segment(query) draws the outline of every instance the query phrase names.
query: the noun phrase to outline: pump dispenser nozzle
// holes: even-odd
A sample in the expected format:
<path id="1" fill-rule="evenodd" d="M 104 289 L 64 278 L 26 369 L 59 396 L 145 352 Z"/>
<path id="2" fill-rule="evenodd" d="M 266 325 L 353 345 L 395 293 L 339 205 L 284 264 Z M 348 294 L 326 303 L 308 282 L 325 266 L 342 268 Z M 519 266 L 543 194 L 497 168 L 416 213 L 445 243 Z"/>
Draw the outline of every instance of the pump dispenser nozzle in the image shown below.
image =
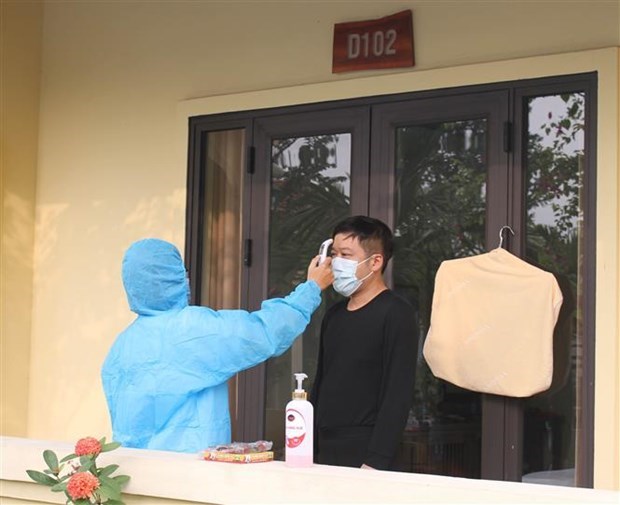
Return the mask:
<path id="1" fill-rule="evenodd" d="M 303 388 L 302 384 L 304 379 L 306 379 L 309 377 L 304 373 L 295 373 L 294 375 L 297 382 L 297 386 L 292 395 L 293 399 L 303 400 L 307 400 L 307 394 Z"/>

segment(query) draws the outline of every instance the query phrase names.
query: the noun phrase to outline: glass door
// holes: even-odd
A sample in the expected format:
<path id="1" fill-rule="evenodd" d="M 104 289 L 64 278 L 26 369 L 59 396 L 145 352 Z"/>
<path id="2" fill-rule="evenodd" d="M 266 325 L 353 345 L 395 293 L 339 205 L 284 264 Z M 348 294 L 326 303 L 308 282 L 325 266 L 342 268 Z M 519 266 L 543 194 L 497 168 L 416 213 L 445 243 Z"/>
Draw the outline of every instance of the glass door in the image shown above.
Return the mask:
<path id="1" fill-rule="evenodd" d="M 499 92 L 384 105 L 373 108 L 372 145 L 376 155 L 372 158 L 370 203 L 373 213 L 392 225 L 395 237 L 395 252 L 391 267 L 392 288 L 409 300 L 417 312 L 420 337 L 415 392 L 401 447 L 401 460 L 404 471 L 476 478 L 483 476 L 483 427 L 502 423 L 500 411 L 485 407 L 484 396 L 435 378 L 422 356 L 423 343 L 429 327 L 435 275 L 441 261 L 481 254 L 498 245 L 498 231 L 507 221 L 506 185 L 508 172 L 508 156 L 503 150 L 500 133 L 508 112 L 508 94 Z M 497 460 L 497 454 L 488 453 L 485 457 Z"/>
<path id="2" fill-rule="evenodd" d="M 261 119 L 255 122 L 256 165 L 252 203 L 251 232 L 255 260 L 259 267 L 250 272 L 250 282 L 254 283 L 255 303 L 257 307 L 263 299 L 286 295 L 297 285 L 305 280 L 308 263 L 317 253 L 320 244 L 329 237 L 335 224 L 353 213 L 367 213 L 368 122 L 368 107 L 358 107 L 326 112 L 294 114 Z M 254 393 L 264 398 L 264 431 L 259 436 L 273 441 L 276 459 L 283 458 L 284 440 L 283 436 L 284 410 L 293 389 L 293 372 L 305 372 L 309 378 L 305 383 L 306 390 L 310 392 L 316 371 L 321 320 L 325 310 L 338 296 L 329 288 L 324 294 L 322 306 L 315 312 L 311 324 L 289 351 L 246 373 L 261 377 L 265 389 Z M 255 286 L 261 286 L 260 293 Z"/>
<path id="3" fill-rule="evenodd" d="M 403 471 L 491 479 L 593 486 L 593 436 L 596 178 L 595 173 L 596 75 L 571 76 L 402 95 L 381 96 L 313 105 L 199 117 L 190 121 L 187 252 L 194 303 L 254 310 L 268 297 L 285 295 L 305 278 L 308 261 L 341 218 L 360 213 L 383 219 L 394 231 L 396 251 L 386 273 L 390 287 L 406 297 L 415 308 L 420 338 L 415 392 L 399 455 Z M 556 274 L 565 299 L 554 337 L 554 378 L 550 390 L 527 399 L 472 393 L 433 377 L 421 354 L 428 329 L 436 270 L 443 260 L 480 254 L 499 246 L 499 230 L 507 224 L 516 232 L 503 245 L 522 259 Z M 303 370 L 310 377 L 306 388 L 311 389 L 315 374 L 320 323 L 325 309 L 339 297 L 327 289 L 312 323 L 286 354 L 239 374 L 229 387 L 235 440 L 273 439 L 277 456 L 282 457 L 284 409 L 293 387 L 292 373 Z"/>
<path id="4" fill-rule="evenodd" d="M 247 273 L 243 267 L 242 256 L 244 231 L 248 225 L 247 210 L 250 204 L 249 197 L 250 178 L 245 169 L 246 157 L 250 142 L 250 122 L 243 119 L 206 121 L 199 119 L 191 121 L 190 132 L 188 174 L 188 197 L 185 259 L 190 283 L 191 303 L 197 305 L 205 305 L 215 309 L 234 309 L 247 305 Z M 229 406 L 232 433 L 237 433 L 238 397 L 238 376 L 229 379 Z"/>

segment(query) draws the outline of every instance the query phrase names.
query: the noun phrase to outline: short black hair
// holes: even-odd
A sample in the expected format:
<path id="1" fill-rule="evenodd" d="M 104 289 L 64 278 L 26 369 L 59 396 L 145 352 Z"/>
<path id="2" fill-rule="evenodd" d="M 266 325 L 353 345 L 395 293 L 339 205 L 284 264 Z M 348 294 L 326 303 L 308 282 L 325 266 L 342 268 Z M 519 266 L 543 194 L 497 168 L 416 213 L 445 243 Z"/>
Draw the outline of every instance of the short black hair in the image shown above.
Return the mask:
<path id="1" fill-rule="evenodd" d="M 360 244 L 365 251 L 370 254 L 382 254 L 384 260 L 382 270 L 385 271 L 388 262 L 391 258 L 393 253 L 393 236 L 389 227 L 383 222 L 377 219 L 366 216 L 359 215 L 347 218 L 336 225 L 333 231 L 332 238 L 339 234 L 349 237 L 357 238 Z"/>

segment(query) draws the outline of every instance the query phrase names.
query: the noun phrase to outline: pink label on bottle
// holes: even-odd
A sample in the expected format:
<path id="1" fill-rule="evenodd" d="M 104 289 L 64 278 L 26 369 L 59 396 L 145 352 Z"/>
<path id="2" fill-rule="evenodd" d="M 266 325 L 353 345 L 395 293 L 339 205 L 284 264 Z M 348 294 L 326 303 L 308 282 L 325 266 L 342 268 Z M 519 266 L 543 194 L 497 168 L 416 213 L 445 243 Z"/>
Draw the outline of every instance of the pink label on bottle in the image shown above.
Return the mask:
<path id="1" fill-rule="evenodd" d="M 286 443 L 287 447 L 292 448 L 298 447 L 303 441 L 306 435 L 306 423 L 304 417 L 297 411 L 293 409 L 289 409 L 286 413 L 286 429 L 285 427 Z"/>

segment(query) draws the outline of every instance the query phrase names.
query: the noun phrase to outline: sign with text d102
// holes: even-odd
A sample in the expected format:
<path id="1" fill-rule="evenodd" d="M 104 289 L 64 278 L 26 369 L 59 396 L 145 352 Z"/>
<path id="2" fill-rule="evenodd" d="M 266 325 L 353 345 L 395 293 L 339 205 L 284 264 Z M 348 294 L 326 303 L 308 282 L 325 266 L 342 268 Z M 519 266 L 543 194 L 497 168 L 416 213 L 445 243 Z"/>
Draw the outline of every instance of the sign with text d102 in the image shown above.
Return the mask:
<path id="1" fill-rule="evenodd" d="M 333 60 L 332 73 L 362 70 L 407 67 L 414 66 L 412 14 L 411 10 L 407 10 L 379 19 L 357 22 L 339 23 L 334 25 Z"/>

